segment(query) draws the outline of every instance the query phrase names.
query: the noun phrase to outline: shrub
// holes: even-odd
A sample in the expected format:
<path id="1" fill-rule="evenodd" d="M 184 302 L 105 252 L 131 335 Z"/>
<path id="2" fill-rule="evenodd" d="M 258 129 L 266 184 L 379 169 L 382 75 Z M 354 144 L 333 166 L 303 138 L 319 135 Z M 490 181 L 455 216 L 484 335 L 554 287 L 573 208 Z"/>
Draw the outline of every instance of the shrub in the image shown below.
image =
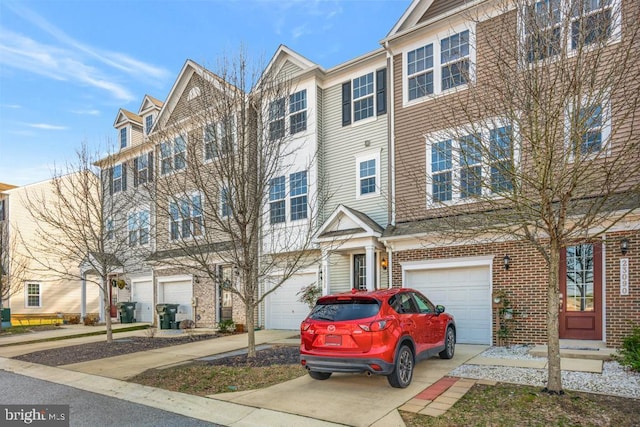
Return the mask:
<path id="1" fill-rule="evenodd" d="M 72 325 L 81 323 L 80 322 L 80 316 L 74 315 L 75 316 L 70 316 L 68 320 L 68 324 L 72 324 Z"/>
<path id="2" fill-rule="evenodd" d="M 313 283 L 300 289 L 300 291 L 295 295 L 299 296 L 298 301 L 305 303 L 309 306 L 310 309 L 313 309 L 317 300 L 322 294 L 322 287 Z"/>
<path id="3" fill-rule="evenodd" d="M 630 367 L 634 371 L 640 372 L 640 327 L 634 327 L 630 336 L 624 338 L 622 348 L 618 350 L 618 354 L 614 357 L 621 365 Z"/>
<path id="4" fill-rule="evenodd" d="M 233 320 L 229 319 L 228 320 L 224 320 L 220 322 L 219 321 L 218 328 L 219 332 L 222 333 L 230 333 L 234 331 L 235 331 L 235 324 Z"/>

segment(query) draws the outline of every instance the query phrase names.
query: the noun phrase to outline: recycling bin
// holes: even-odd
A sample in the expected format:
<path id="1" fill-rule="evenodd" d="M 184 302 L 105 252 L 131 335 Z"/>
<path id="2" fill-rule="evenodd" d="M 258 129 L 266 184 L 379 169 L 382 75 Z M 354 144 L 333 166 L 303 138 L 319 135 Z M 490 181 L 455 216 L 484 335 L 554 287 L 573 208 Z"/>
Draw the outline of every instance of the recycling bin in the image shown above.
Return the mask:
<path id="1" fill-rule="evenodd" d="M 179 304 L 174 304 L 162 303 L 156 305 L 156 310 L 159 315 L 160 321 L 160 329 L 177 329 L 177 325 L 175 319 Z"/>
<path id="2" fill-rule="evenodd" d="M 120 323 L 134 323 L 136 320 L 134 316 L 135 314 L 135 310 L 136 302 L 118 302 L 116 306 L 120 315 Z"/>

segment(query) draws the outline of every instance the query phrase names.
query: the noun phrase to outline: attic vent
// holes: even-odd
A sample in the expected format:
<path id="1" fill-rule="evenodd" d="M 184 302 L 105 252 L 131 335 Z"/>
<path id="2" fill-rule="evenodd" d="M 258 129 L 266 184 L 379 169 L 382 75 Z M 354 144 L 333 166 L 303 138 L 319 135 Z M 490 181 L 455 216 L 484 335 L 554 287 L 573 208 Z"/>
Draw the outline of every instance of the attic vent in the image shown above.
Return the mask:
<path id="1" fill-rule="evenodd" d="M 188 101 L 190 101 L 200 96 L 201 92 L 201 91 L 199 87 L 193 87 L 189 92 L 187 97 Z"/>

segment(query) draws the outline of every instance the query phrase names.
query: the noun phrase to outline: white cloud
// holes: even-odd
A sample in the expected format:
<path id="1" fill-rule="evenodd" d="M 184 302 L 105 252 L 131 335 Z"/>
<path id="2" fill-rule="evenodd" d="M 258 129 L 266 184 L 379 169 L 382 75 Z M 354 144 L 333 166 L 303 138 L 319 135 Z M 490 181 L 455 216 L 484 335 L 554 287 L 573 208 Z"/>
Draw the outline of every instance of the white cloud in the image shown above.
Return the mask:
<path id="1" fill-rule="evenodd" d="M 27 126 L 38 129 L 47 130 L 67 130 L 68 128 L 67 126 L 63 126 L 50 124 L 42 123 L 28 123 Z"/>
<path id="2" fill-rule="evenodd" d="M 101 114 L 99 110 L 95 109 L 88 109 L 84 110 L 71 110 L 70 112 L 74 114 L 81 115 L 85 115 L 98 116 Z"/>

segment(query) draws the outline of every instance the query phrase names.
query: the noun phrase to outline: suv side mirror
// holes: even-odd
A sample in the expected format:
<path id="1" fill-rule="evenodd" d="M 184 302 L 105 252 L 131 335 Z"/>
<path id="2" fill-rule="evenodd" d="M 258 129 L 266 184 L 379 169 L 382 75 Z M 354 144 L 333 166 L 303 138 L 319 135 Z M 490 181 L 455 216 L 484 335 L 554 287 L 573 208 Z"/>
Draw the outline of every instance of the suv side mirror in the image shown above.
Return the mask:
<path id="1" fill-rule="evenodd" d="M 436 305 L 435 310 L 436 315 L 438 315 L 445 312 L 445 307 L 442 305 Z"/>

